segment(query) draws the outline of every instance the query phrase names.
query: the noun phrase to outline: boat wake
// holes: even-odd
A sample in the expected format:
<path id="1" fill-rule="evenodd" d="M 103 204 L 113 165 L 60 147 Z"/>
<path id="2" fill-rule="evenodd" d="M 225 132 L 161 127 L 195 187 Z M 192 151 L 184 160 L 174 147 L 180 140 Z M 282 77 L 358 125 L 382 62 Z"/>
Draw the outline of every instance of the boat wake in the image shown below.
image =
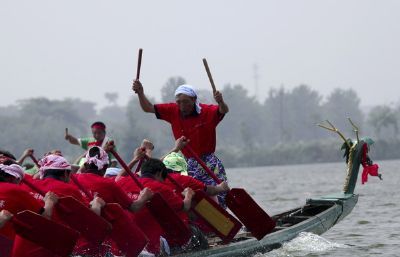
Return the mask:
<path id="1" fill-rule="evenodd" d="M 306 256 L 310 254 L 317 253 L 325 252 L 331 250 L 339 248 L 349 248 L 349 246 L 342 244 L 332 242 L 322 237 L 312 233 L 306 232 L 301 232 L 297 237 L 290 241 L 283 244 L 283 246 L 278 249 L 272 251 L 267 253 L 254 255 L 254 257 L 291 257 Z"/>

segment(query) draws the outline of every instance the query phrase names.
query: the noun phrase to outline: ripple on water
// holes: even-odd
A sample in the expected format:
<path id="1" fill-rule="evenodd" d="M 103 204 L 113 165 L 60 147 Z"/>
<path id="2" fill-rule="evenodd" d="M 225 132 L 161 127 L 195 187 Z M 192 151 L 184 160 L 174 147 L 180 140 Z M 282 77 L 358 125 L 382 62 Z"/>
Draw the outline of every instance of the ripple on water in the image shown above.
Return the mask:
<path id="1" fill-rule="evenodd" d="M 320 236 L 307 232 L 301 232 L 297 237 L 290 241 L 283 244 L 284 245 L 280 248 L 264 254 L 256 254 L 255 257 L 282 257 L 313 256 L 317 256 L 322 253 L 333 250 L 339 248 L 350 248 L 350 246 L 333 242 L 330 241 Z"/>

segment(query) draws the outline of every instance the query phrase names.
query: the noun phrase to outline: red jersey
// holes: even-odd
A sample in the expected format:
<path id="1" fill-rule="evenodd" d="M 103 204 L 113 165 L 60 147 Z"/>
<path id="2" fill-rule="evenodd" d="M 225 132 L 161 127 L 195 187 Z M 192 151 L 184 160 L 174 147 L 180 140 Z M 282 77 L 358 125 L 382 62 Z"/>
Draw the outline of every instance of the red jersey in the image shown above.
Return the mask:
<path id="1" fill-rule="evenodd" d="M 13 214 L 17 214 L 17 213 L 25 210 L 29 210 L 38 213 L 44 205 L 43 202 L 37 200 L 25 190 L 20 186 L 16 184 L 1 182 L 0 185 L 0 211 L 4 209 L 7 210 Z M 11 222 L 7 222 L 4 227 L 0 229 L 0 233 L 10 239 L 13 240 L 15 236 L 15 232 L 12 226 Z"/>
<path id="2" fill-rule="evenodd" d="M 169 173 L 168 175 L 173 179 L 184 189 L 188 187 L 194 190 L 194 191 L 199 190 L 206 190 L 206 185 L 202 182 L 190 176 L 185 176 L 178 173 Z M 174 188 L 180 192 L 179 188 L 169 179 L 167 178 L 165 181 L 166 184 Z"/>
<path id="3" fill-rule="evenodd" d="M 163 230 L 157 221 L 152 215 L 147 208 L 143 208 L 135 213 L 135 219 L 137 222 L 137 224 L 147 236 L 149 240 L 149 242 L 146 248 L 150 253 L 158 254 L 160 250 L 160 236 L 163 236 L 165 232 Z M 120 186 L 125 192 L 132 200 L 136 200 L 138 197 L 141 191 L 137 184 L 134 182 L 130 176 L 125 176 L 127 177 L 122 177 L 116 182 L 118 186 Z"/>
<path id="4" fill-rule="evenodd" d="M 94 194 L 96 194 L 100 197 L 107 203 L 116 203 L 120 204 L 122 208 L 128 209 L 133 202 L 125 193 L 115 182 L 114 180 L 108 179 L 105 178 L 96 174 L 88 173 L 84 173 L 82 174 L 77 174 L 76 177 L 79 182 L 86 188 Z"/>
<path id="5" fill-rule="evenodd" d="M 170 206 L 177 214 L 184 223 L 188 226 L 189 220 L 187 213 L 183 209 L 183 197 L 174 190 L 174 188 L 165 183 L 156 180 L 152 178 L 141 177 L 140 181 L 144 186 L 149 188 L 154 192 L 158 192 Z M 168 242 L 171 246 L 178 246 L 177 242 L 170 238 Z"/>
<path id="6" fill-rule="evenodd" d="M 77 200 L 85 205 L 89 205 L 88 204 L 87 200 L 83 197 L 79 189 L 76 185 L 68 183 L 52 178 L 46 178 L 42 180 L 36 180 L 32 179 L 31 182 L 40 189 L 46 192 L 46 193 L 50 191 L 54 193 L 58 196 L 60 197 L 67 196 L 71 196 Z M 35 192 L 35 199 L 39 197 L 36 197 L 37 193 Z M 40 196 L 39 199 L 42 198 Z"/>
<path id="7" fill-rule="evenodd" d="M 140 182 L 146 187 L 147 187 L 153 191 L 153 192 L 157 192 L 161 194 L 162 196 L 175 212 L 179 213 L 178 214 L 187 225 L 188 222 L 188 218 L 187 214 L 183 211 L 183 200 L 182 196 L 176 193 L 174 189 L 174 187 L 172 187 L 165 183 L 156 180 L 152 178 L 150 178 L 142 177 L 141 179 L 140 177 Z"/>
<path id="8" fill-rule="evenodd" d="M 192 115 L 185 117 L 181 115 L 178 105 L 175 103 L 169 103 L 165 104 L 158 104 L 154 105 L 156 117 L 170 123 L 175 139 L 185 136 L 191 140 L 189 144 L 197 155 L 201 157 L 206 154 L 214 153 L 216 146 L 216 127 L 223 118 L 224 114 L 220 114 L 218 105 L 212 105 L 200 104 L 202 109 L 200 114 L 195 113 Z M 190 158 L 191 156 L 184 148 L 182 151 L 186 157 Z"/>

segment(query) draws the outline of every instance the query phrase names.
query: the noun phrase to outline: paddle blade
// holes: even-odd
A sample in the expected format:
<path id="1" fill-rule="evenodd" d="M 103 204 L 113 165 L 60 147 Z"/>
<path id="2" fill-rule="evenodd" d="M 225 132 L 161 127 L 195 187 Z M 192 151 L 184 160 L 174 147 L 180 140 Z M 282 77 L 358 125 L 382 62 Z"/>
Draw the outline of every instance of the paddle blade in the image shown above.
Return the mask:
<path id="1" fill-rule="evenodd" d="M 268 214 L 262 209 L 244 189 L 238 188 L 233 188 L 228 192 L 226 199 L 226 203 L 228 207 L 245 226 L 252 234 L 256 239 L 260 240 L 268 233 L 272 231 L 276 225 L 274 220 L 272 220 Z"/>
<path id="2" fill-rule="evenodd" d="M 125 211 L 119 204 L 112 203 L 106 205 L 102 210 L 102 216 L 109 221 L 112 225 L 112 231 L 110 235 L 111 239 L 115 242 L 119 249 L 122 255 L 126 255 L 128 257 L 133 257 L 138 256 L 140 252 L 144 249 L 148 242 L 148 239 L 138 226 L 134 222 L 130 214 Z"/>
<path id="3" fill-rule="evenodd" d="M 11 255 L 11 251 L 13 246 L 13 241 L 10 239 L 1 235 L 0 236 L 0 256 L 4 256 L 6 257 Z"/>
<path id="4" fill-rule="evenodd" d="M 68 256 L 72 251 L 79 236 L 78 232 L 68 227 L 45 218 L 31 211 L 22 211 L 15 215 L 12 220 L 16 233 L 22 237 L 42 247 L 47 249 L 55 254 L 62 256 Z"/>
<path id="5" fill-rule="evenodd" d="M 55 209 L 55 214 L 58 218 L 62 220 L 64 224 L 80 232 L 82 236 L 90 242 L 96 244 L 100 244 L 106 237 L 111 231 L 111 224 L 95 213 L 73 197 L 68 196 L 66 197 L 60 197 Z"/>
<path id="6" fill-rule="evenodd" d="M 165 200 L 159 193 L 155 193 L 152 198 L 151 201 L 146 204 L 146 206 L 152 215 L 158 222 L 162 228 L 166 233 L 166 238 L 168 242 L 173 242 L 179 245 L 183 245 L 187 243 L 191 237 L 191 232 L 177 214 L 168 204 Z"/>
<path id="7" fill-rule="evenodd" d="M 201 190 L 196 190 L 192 203 L 192 211 L 201 219 L 222 239 L 224 243 L 229 243 L 234 237 L 238 232 L 242 226 L 240 222 L 230 214 L 217 203 L 208 196 L 205 192 Z"/>

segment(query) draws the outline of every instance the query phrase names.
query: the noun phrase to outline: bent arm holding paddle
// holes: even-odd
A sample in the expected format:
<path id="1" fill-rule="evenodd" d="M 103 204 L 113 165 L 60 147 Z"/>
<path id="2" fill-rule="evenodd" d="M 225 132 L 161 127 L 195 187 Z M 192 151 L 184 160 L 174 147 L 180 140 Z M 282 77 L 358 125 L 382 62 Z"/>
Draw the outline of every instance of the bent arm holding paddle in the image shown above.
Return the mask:
<path id="1" fill-rule="evenodd" d="M 139 211 L 153 196 L 153 192 L 148 188 L 146 187 L 141 190 L 137 200 L 132 203 L 129 209 L 130 211 L 135 212 Z"/>
<path id="2" fill-rule="evenodd" d="M 148 99 L 144 93 L 143 87 L 140 81 L 139 80 L 135 80 L 133 83 L 132 90 L 137 94 L 139 99 L 140 105 L 144 112 L 151 113 L 155 113 L 155 109 L 154 106 Z"/>
<path id="3" fill-rule="evenodd" d="M 68 128 L 66 128 L 65 131 L 65 140 L 69 141 L 69 143 L 76 145 L 80 145 L 79 140 L 75 137 L 70 134 L 69 135 Z"/>
<path id="4" fill-rule="evenodd" d="M 229 108 L 227 104 L 225 103 L 221 92 L 219 91 L 215 91 L 214 94 L 214 98 L 217 103 L 218 103 L 219 109 L 220 114 L 225 114 L 229 112 Z"/>

